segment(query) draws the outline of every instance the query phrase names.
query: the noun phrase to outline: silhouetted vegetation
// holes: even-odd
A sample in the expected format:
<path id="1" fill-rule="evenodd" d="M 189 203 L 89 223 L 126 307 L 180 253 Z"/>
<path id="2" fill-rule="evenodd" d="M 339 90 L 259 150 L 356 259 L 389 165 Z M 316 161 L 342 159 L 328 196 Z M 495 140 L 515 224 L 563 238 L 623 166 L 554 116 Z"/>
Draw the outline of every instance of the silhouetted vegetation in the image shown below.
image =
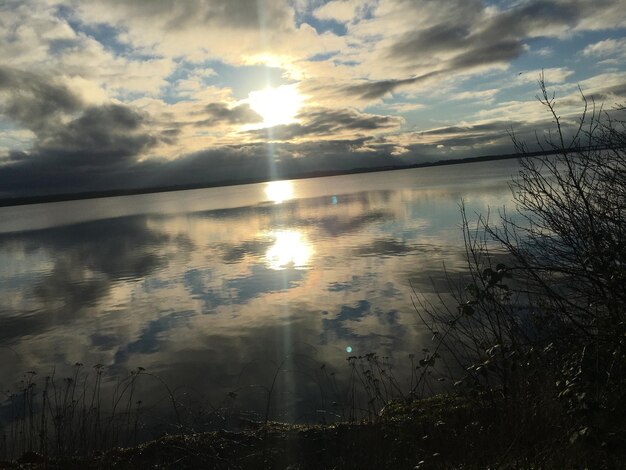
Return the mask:
<path id="1" fill-rule="evenodd" d="M 515 205 L 514 210 L 501 209 L 494 223 L 489 215 L 479 215 L 473 223 L 463 211 L 469 280 L 456 296 L 452 309 L 421 302 L 419 310 L 434 336 L 437 352 L 463 372 L 456 382 L 456 394 L 495 411 L 494 420 L 487 423 L 500 427 L 495 453 L 503 462 L 524 455 L 536 466 L 561 467 L 618 468 L 626 459 L 626 322 L 626 126 L 619 116 L 625 109 L 620 106 L 606 113 L 582 96 L 585 108 L 575 132 L 567 134 L 553 95 L 549 94 L 541 77 L 539 99 L 552 118 L 556 130 L 536 139 L 538 144 L 554 153 L 551 157 L 522 159 L 520 174 L 511 184 Z M 527 146 L 511 134 L 519 151 L 527 152 Z"/>

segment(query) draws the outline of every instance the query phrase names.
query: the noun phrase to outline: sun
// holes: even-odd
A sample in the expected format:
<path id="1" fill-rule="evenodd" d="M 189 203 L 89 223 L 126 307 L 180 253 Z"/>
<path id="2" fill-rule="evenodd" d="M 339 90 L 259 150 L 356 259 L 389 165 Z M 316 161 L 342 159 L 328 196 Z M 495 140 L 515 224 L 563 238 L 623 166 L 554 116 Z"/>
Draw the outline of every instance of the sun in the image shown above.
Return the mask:
<path id="1" fill-rule="evenodd" d="M 296 89 L 295 85 L 283 85 L 275 88 L 268 87 L 264 89 L 250 92 L 248 100 L 251 109 L 253 110 L 263 118 L 263 127 L 268 127 L 295 122 L 295 117 L 298 113 L 303 101 L 302 97 Z"/>

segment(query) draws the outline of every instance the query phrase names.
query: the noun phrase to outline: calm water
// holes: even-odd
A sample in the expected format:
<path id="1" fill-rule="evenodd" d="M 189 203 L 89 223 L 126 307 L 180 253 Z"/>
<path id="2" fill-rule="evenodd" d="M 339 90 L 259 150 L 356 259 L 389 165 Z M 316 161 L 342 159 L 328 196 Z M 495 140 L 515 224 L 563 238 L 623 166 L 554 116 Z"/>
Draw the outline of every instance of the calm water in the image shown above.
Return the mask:
<path id="1" fill-rule="evenodd" d="M 103 363 L 112 374 L 122 375 L 140 366 L 164 379 L 178 393 L 216 405 L 231 391 L 236 390 L 242 407 L 259 410 L 267 398 L 261 386 L 269 386 L 278 365 L 275 414 L 288 419 L 300 419 L 320 406 L 319 388 L 315 373 L 323 362 L 341 378 L 347 375 L 346 357 L 375 351 L 402 365 L 428 342 L 411 302 L 411 286 L 427 296 L 442 278 L 442 264 L 451 272 L 463 267 L 462 237 L 459 228 L 459 203 L 462 198 L 471 211 L 500 206 L 510 200 L 507 182 L 517 170 L 517 161 L 503 161 L 242 186 L 47 204 L 0 209 L 0 347 L 0 387 L 10 389 L 25 371 L 36 370 L 41 376 L 81 361 L 86 366 Z M 157 383 L 146 385 L 143 394 L 161 393 Z"/>

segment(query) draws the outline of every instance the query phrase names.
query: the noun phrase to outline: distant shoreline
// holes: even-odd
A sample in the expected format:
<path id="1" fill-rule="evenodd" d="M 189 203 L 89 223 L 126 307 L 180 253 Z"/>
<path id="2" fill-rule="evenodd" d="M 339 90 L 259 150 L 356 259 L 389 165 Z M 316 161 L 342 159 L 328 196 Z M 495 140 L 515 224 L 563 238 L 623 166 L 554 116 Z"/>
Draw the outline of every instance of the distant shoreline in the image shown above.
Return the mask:
<path id="1" fill-rule="evenodd" d="M 265 178 L 251 178 L 250 179 L 228 180 L 211 183 L 205 183 L 144 188 L 106 190 L 100 191 L 33 196 L 0 199 L 0 207 L 4 207 L 78 200 L 125 196 L 210 188 L 242 185 L 268 182 Z M 293 175 L 282 175 L 280 180 L 291 180 L 365 173 L 401 170 L 468 163 L 491 161 L 548 155 L 554 153 L 551 151 L 543 151 L 523 154 L 514 154 L 471 157 L 422 163 L 410 165 L 400 165 L 376 167 L 357 168 L 340 171 L 326 171 L 310 172 Z"/>

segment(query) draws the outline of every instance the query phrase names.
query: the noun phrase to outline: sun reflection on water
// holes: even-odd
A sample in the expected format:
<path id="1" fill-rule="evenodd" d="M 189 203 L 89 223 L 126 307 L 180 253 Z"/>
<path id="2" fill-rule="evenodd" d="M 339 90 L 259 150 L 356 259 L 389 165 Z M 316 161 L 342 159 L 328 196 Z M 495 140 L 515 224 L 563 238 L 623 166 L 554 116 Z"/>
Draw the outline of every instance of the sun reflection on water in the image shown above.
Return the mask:
<path id="1" fill-rule="evenodd" d="M 275 241 L 266 253 L 266 261 L 271 269 L 279 270 L 291 267 L 298 268 L 303 268 L 308 267 L 313 251 L 312 247 L 299 231 L 280 231 L 272 232 L 271 236 Z"/>
<path id="2" fill-rule="evenodd" d="M 277 204 L 293 198 L 293 186 L 292 182 L 288 181 L 273 181 L 266 183 L 265 194 L 269 200 Z"/>

